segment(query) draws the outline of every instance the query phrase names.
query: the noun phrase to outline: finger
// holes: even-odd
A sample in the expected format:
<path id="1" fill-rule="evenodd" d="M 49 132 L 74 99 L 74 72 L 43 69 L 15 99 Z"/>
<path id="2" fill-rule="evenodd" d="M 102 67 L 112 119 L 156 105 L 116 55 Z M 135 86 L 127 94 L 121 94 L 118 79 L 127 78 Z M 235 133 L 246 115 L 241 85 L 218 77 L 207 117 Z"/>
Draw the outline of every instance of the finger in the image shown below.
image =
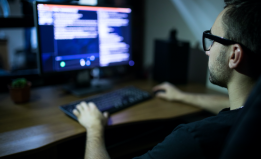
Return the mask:
<path id="1" fill-rule="evenodd" d="M 93 103 L 93 102 L 89 102 L 88 104 L 91 109 L 94 109 L 98 107 Z"/>
<path id="2" fill-rule="evenodd" d="M 163 89 L 164 90 L 168 87 L 167 84 L 163 83 L 163 84 L 156 86 L 153 88 L 153 91 L 162 90 Z"/>
<path id="3" fill-rule="evenodd" d="M 153 89 L 157 89 L 163 85 L 164 84 L 161 84 L 154 86 Z"/>
<path id="4" fill-rule="evenodd" d="M 103 115 L 105 119 L 104 121 L 104 125 L 108 125 L 109 115 L 109 113 L 108 112 L 104 112 Z"/>
<path id="5" fill-rule="evenodd" d="M 78 109 L 74 109 L 73 112 L 74 115 L 78 118 L 80 115 L 79 111 L 76 110 Z"/>
<path id="6" fill-rule="evenodd" d="M 109 113 L 108 112 L 104 112 L 103 115 L 107 120 L 109 116 Z"/>
<path id="7" fill-rule="evenodd" d="M 81 107 L 85 110 L 89 109 L 88 108 L 88 104 L 85 102 L 81 102 Z"/>
<path id="8" fill-rule="evenodd" d="M 156 97 L 163 98 L 165 99 L 166 97 L 166 93 L 160 92 L 156 94 Z"/>
<path id="9" fill-rule="evenodd" d="M 78 104 L 76 107 L 80 112 L 84 110 L 83 109 L 81 105 L 82 104 Z"/>

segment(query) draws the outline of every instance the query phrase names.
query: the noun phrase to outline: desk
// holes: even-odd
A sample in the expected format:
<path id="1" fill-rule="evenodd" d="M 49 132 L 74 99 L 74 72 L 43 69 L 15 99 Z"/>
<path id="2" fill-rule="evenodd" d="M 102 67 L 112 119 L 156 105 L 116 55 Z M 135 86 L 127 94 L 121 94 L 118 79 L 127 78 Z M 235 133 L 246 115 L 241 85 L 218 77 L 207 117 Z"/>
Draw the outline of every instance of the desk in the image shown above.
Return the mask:
<path id="1" fill-rule="evenodd" d="M 83 135 L 86 131 L 83 127 L 63 113 L 59 108 L 59 106 L 70 102 L 88 97 L 88 96 L 80 98 L 66 93 L 58 86 L 49 86 L 47 87 L 35 88 L 31 90 L 31 99 L 29 103 L 18 105 L 14 104 L 11 100 L 9 94 L 0 94 L 0 157 L 14 157 L 26 155 L 28 153 L 39 151 L 52 147 L 54 147 L 58 144 L 77 137 Z M 175 118 L 177 117 L 202 111 L 201 109 L 181 103 L 175 102 L 169 102 L 156 98 L 152 99 L 136 105 L 111 115 L 112 125 L 110 127 L 143 121 Z M 151 92 L 151 88 L 157 84 L 155 82 L 142 80 L 137 80 L 135 81 L 122 83 L 115 85 L 113 89 L 118 89 L 125 86 L 132 85 L 138 88 Z M 213 93 L 213 91 L 207 89 L 202 85 L 189 84 L 191 85 L 180 86 L 179 89 L 186 91 L 204 93 Z"/>

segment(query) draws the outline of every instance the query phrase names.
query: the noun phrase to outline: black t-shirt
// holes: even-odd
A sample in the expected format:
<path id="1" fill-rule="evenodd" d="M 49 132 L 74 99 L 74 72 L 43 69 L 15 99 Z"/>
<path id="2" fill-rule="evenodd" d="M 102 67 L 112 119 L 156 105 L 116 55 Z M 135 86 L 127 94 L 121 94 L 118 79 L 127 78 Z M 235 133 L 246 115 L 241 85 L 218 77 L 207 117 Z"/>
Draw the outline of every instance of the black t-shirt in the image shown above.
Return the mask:
<path id="1" fill-rule="evenodd" d="M 145 154 L 139 157 L 135 157 L 134 159 L 183 159 L 191 158 L 198 159 L 219 158 L 223 149 L 223 146 L 226 140 L 226 138 L 233 123 L 239 112 L 245 108 L 235 110 L 231 110 L 231 112 L 229 108 L 221 110 L 218 115 L 211 117 L 195 122 L 187 124 L 182 124 L 176 127 L 171 134 L 166 137 L 163 142 L 156 145 L 153 149 L 149 151 Z"/>

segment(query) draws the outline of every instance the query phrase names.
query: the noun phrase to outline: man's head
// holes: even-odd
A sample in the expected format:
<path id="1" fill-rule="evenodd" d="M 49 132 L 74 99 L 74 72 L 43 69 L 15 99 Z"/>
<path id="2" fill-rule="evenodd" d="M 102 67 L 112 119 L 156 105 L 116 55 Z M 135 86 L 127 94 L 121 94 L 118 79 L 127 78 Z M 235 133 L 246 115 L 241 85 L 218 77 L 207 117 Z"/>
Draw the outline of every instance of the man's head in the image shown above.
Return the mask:
<path id="1" fill-rule="evenodd" d="M 254 79 L 260 75 L 261 71 L 260 59 L 261 55 L 261 8 L 261 0 L 259 3 L 255 0 L 225 0 L 226 5 L 224 10 L 220 13 L 211 29 L 210 34 L 227 39 L 236 43 L 229 44 L 225 44 L 214 40 L 211 46 L 209 51 L 205 52 L 209 55 L 209 63 L 210 81 L 213 83 L 223 87 L 227 87 L 228 82 L 229 83 L 235 72 L 239 73 Z"/>

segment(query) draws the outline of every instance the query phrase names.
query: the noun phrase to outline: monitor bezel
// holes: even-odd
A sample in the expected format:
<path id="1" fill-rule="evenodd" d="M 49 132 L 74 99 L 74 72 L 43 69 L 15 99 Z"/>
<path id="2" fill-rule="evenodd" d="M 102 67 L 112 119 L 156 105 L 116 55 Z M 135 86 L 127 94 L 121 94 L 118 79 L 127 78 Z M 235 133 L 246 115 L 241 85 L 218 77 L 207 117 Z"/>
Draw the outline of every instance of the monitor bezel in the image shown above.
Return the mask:
<path id="1" fill-rule="evenodd" d="M 130 54 L 130 60 L 133 60 L 133 51 L 132 47 L 133 41 L 132 34 L 133 30 L 132 23 L 132 18 L 133 10 L 131 6 L 118 7 L 106 5 L 95 5 L 97 6 L 79 4 L 71 3 L 60 3 L 35 1 L 33 2 L 34 18 L 34 22 L 36 30 L 37 40 L 37 64 L 40 76 L 50 76 L 58 73 L 61 74 L 69 74 L 67 73 L 73 74 L 83 71 L 90 70 L 94 68 L 100 68 L 117 67 L 122 66 L 133 67 L 128 65 L 130 64 L 113 65 L 103 66 L 98 66 L 87 68 L 80 69 L 74 70 L 59 71 L 45 72 L 43 71 L 43 67 L 41 58 L 42 52 L 41 53 L 40 37 L 37 35 L 41 35 L 39 33 L 38 14 L 37 6 L 38 4 L 42 4 L 67 5 L 83 6 L 94 7 L 101 7 L 120 8 L 130 8 L 132 11 L 129 24 L 130 26 L 130 39 L 131 37 L 130 44 L 131 49 Z"/>

